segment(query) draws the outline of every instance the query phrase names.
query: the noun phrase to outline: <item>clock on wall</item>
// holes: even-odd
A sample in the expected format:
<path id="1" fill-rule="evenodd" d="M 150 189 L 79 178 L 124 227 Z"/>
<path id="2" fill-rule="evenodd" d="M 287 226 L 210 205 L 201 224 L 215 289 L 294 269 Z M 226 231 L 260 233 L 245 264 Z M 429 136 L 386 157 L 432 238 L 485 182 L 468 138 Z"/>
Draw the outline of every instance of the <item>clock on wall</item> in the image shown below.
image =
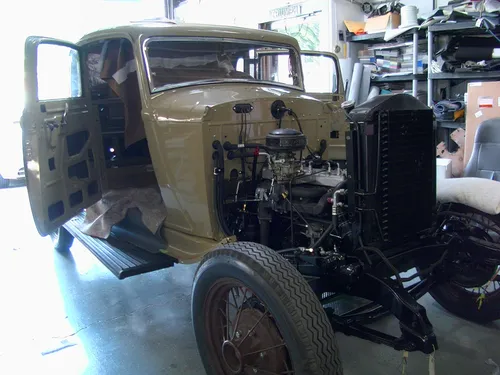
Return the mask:
<path id="1" fill-rule="evenodd" d="M 362 11 L 366 14 L 368 14 L 372 12 L 373 11 L 373 7 L 372 4 L 368 3 L 369 2 L 365 2 L 360 6 L 362 7 Z"/>

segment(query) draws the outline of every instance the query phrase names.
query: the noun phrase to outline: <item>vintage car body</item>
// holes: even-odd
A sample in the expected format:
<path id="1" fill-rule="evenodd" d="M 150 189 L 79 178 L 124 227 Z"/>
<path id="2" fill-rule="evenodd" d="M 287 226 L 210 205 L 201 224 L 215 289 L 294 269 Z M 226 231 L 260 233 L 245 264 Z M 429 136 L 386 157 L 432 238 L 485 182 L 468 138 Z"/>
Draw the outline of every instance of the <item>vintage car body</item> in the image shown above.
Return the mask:
<path id="1" fill-rule="evenodd" d="M 151 93 L 151 80 L 145 68 L 147 63 L 142 50 L 145 42 L 154 37 L 216 38 L 228 38 L 236 40 L 265 40 L 270 43 L 286 44 L 299 51 L 299 47 L 295 39 L 278 33 L 228 27 L 197 25 L 184 26 L 167 23 L 144 22 L 97 31 L 84 36 L 78 43 L 79 47 L 111 38 L 126 38 L 132 43 L 139 85 L 143 120 L 155 173 L 168 213 L 164 229 L 165 237 L 169 238 L 166 252 L 183 262 L 198 260 L 224 237 L 216 228 L 210 202 L 212 196 L 211 165 L 211 141 L 216 138 L 233 139 L 239 130 L 239 116 L 229 109 L 236 103 L 244 101 L 254 104 L 259 115 L 257 123 L 251 124 L 251 141 L 261 141 L 275 124 L 275 120 L 265 108 L 278 98 L 289 100 L 301 110 L 305 133 L 316 148 L 320 139 L 329 139 L 327 150 L 330 158 L 345 160 L 345 141 L 343 135 L 348 126 L 340 107 L 343 97 L 343 86 L 338 83 L 338 91 L 334 93 L 304 93 L 302 80 L 297 88 L 261 86 L 253 84 L 247 86 L 209 85 L 184 87 L 159 93 Z M 63 190 L 75 184 L 63 175 L 49 182 L 50 191 L 30 195 L 35 213 L 35 221 L 41 222 L 41 234 L 48 234 L 73 216 L 77 210 L 66 211 L 59 219 L 52 221 L 47 218 L 48 206 L 59 200 Z M 27 179 L 33 190 L 39 177 L 38 164 L 30 168 L 28 160 Z M 46 104 L 48 112 L 59 115 L 65 111 L 60 103 L 52 102 Z M 107 186 L 107 177 L 103 170 L 97 171 L 97 163 L 95 174 L 90 180 L 101 180 L 102 186 Z M 27 92 L 36 92 L 36 79 L 32 76 L 27 81 Z M 94 127 L 91 133 L 91 142 L 98 143 L 100 129 Z M 27 107 L 24 115 L 26 123 L 32 121 L 33 112 Z M 342 82 L 335 55 L 329 54 L 337 66 L 336 76 L 337 82 Z M 85 200 L 77 207 L 84 207 L 94 203 L 100 195 L 90 200 Z M 27 140 L 27 155 L 31 154 L 30 147 L 36 142 Z M 32 137 L 37 137 L 36 130 L 31 128 Z M 332 131 L 338 132 L 333 139 L 329 137 Z M 84 103 L 85 108 L 91 107 L 90 103 Z M 312 97 L 319 96 L 323 103 Z M 190 153 L 182 152 L 189 147 Z M 25 126 L 25 136 L 29 134 Z M 27 67 L 27 72 L 34 70 Z"/>
<path id="2" fill-rule="evenodd" d="M 400 350 L 432 353 L 439 347 L 432 325 L 418 299 L 428 292 L 445 308 L 465 318 L 485 322 L 499 319 L 500 218 L 453 197 L 440 202 L 436 191 L 434 129 L 431 109 L 408 94 L 378 96 L 353 108 L 344 98 L 338 61 L 334 54 L 301 51 L 295 38 L 268 31 L 204 25 L 178 25 L 168 22 L 143 22 L 97 31 L 84 36 L 77 44 L 41 37 L 27 38 L 25 65 L 26 106 L 22 117 L 24 164 L 33 218 L 40 234 L 54 236 L 56 251 L 68 251 L 75 237 L 120 279 L 184 263 L 200 262 L 193 284 L 192 317 L 199 351 L 208 375 L 265 374 L 341 375 L 343 371 L 333 329 Z M 316 59 L 318 74 L 325 74 L 323 92 L 305 92 L 302 65 Z M 398 338 L 365 326 L 389 312 L 399 320 L 401 333 Z M 334 302 L 348 295 L 371 301 L 350 311 L 339 312 Z M 414 269 L 413 276 L 402 277 L 402 273 Z"/>

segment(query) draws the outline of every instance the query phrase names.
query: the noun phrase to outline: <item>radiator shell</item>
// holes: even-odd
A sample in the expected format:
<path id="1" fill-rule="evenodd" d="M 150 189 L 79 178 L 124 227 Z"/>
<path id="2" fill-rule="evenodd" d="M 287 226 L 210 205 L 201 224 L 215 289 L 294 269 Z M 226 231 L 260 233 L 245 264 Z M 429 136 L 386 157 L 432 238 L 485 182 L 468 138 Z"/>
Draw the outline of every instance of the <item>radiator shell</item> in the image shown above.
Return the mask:
<path id="1" fill-rule="evenodd" d="M 436 199 L 436 176 L 435 137 L 432 110 L 415 98 L 405 93 L 395 95 L 382 95 L 364 103 L 351 112 L 350 130 L 346 137 L 348 157 L 348 199 L 350 215 L 353 221 L 354 248 L 361 245 L 385 248 L 404 243 L 418 238 L 420 232 L 432 226 Z"/>

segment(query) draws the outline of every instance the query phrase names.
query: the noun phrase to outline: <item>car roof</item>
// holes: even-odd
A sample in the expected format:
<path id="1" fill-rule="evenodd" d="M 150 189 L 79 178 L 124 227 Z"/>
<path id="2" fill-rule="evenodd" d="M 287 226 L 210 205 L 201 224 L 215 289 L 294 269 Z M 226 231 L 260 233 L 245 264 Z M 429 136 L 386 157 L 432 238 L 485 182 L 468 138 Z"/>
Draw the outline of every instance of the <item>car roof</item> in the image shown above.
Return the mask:
<path id="1" fill-rule="evenodd" d="M 100 29 L 84 35 L 77 44 L 83 44 L 92 41 L 106 39 L 115 34 L 125 34 L 130 36 L 134 42 L 141 37 L 145 38 L 149 37 L 168 36 L 203 37 L 214 37 L 249 40 L 292 45 L 295 48 L 300 52 L 300 48 L 296 39 L 287 35 L 271 31 L 232 26 L 228 26 L 201 24 L 176 24 L 175 22 L 166 20 L 164 21 L 153 20 L 147 21 L 131 22 L 127 24 Z"/>

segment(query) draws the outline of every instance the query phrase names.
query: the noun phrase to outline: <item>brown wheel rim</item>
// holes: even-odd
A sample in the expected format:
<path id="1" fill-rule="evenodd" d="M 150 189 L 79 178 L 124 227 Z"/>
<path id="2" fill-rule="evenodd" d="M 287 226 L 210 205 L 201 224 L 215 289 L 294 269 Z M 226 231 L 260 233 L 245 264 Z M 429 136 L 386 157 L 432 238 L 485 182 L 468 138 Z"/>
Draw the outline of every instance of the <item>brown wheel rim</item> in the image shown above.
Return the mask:
<path id="1" fill-rule="evenodd" d="M 219 371 L 225 375 L 295 375 L 287 346 L 273 317 L 266 305 L 252 290 L 235 279 L 226 278 L 217 281 L 211 288 L 205 300 L 205 328 L 208 340 L 209 352 L 215 361 Z"/>

